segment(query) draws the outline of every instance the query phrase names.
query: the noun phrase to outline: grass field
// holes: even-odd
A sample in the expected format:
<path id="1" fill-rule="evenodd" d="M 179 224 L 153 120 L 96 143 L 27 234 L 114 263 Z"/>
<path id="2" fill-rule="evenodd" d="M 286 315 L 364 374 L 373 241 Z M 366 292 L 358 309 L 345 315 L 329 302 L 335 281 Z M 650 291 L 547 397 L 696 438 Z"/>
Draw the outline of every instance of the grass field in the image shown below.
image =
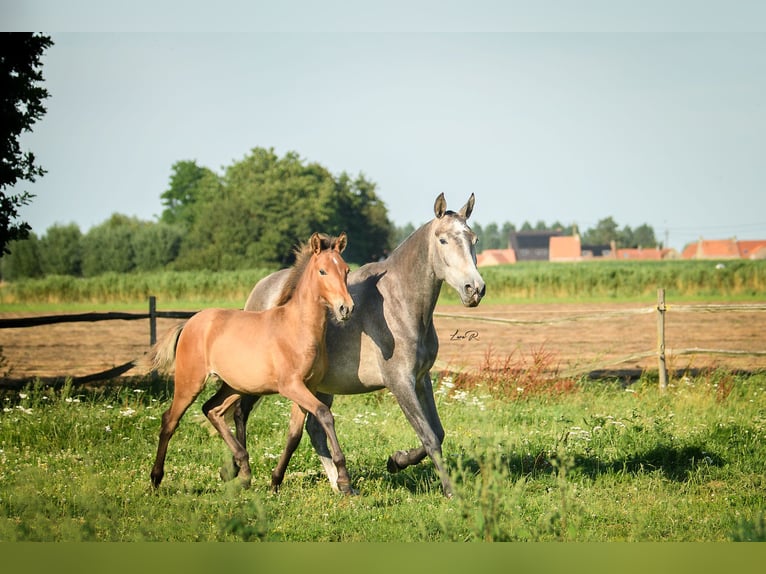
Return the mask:
<path id="1" fill-rule="evenodd" d="M 150 488 L 149 472 L 155 453 L 159 419 L 169 402 L 168 382 L 141 380 L 95 391 L 35 387 L 3 395 L 0 417 L 0 541 L 423 541 L 701 541 L 766 540 L 766 420 L 765 375 L 736 376 L 722 371 L 678 381 L 662 395 L 649 377 L 626 388 L 616 383 L 577 382 L 567 386 L 534 385 L 529 379 L 521 391 L 514 380 L 502 385 L 462 387 L 460 381 L 436 381 L 436 398 L 447 433 L 444 448 L 447 465 L 455 481 L 456 498 L 445 500 L 430 461 L 391 476 L 385 469 L 385 459 L 396 449 L 416 447 L 417 440 L 392 397 L 384 393 L 338 398 L 334 407 L 339 435 L 359 497 L 343 497 L 331 491 L 306 438 L 291 463 L 282 491 L 276 496 L 269 491 L 269 475 L 283 442 L 290 404 L 278 397 L 269 397 L 250 419 L 248 444 L 255 478 L 249 491 L 220 481 L 217 469 L 229 457 L 223 442 L 200 415 L 199 402 L 191 407 L 170 445 L 164 482 L 156 493 Z"/>

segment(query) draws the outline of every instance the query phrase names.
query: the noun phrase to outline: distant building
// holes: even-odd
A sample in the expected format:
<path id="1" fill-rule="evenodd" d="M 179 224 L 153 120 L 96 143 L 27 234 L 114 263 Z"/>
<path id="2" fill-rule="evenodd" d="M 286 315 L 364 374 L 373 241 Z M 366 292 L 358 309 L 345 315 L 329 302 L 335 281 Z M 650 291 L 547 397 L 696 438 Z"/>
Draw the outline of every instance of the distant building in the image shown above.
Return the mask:
<path id="1" fill-rule="evenodd" d="M 548 261 L 550 257 L 550 238 L 562 236 L 562 232 L 558 231 L 512 231 L 510 235 L 510 247 L 515 252 L 517 261 Z"/>
<path id="2" fill-rule="evenodd" d="M 706 240 L 701 238 L 697 241 L 689 244 L 683 249 L 682 258 L 687 259 L 761 259 L 766 258 L 766 240 L 747 240 L 739 241 L 733 238 L 721 240 Z"/>
<path id="3" fill-rule="evenodd" d="M 477 266 L 482 267 L 516 263 L 516 259 L 515 252 L 511 249 L 488 249 L 477 255 Z"/>
<path id="4" fill-rule="evenodd" d="M 586 244 L 581 246 L 581 251 L 583 259 L 602 258 L 612 258 L 615 250 L 614 245 L 602 244 L 604 245 L 596 245 Z"/>
<path id="5" fill-rule="evenodd" d="M 573 235 L 571 236 L 551 236 L 549 239 L 549 260 L 558 262 L 575 261 L 581 261 L 583 257 L 582 254 L 580 235 Z"/>

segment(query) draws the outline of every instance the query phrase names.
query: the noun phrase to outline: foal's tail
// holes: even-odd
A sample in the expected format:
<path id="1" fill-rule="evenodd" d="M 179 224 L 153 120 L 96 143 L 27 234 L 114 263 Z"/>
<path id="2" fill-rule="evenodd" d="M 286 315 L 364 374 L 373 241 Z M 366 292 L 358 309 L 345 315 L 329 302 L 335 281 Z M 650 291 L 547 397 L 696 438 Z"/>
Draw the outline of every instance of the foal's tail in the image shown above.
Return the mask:
<path id="1" fill-rule="evenodd" d="M 173 370 L 174 366 L 178 339 L 186 323 L 184 322 L 178 324 L 167 332 L 151 349 L 149 356 L 153 370 L 169 372 Z"/>

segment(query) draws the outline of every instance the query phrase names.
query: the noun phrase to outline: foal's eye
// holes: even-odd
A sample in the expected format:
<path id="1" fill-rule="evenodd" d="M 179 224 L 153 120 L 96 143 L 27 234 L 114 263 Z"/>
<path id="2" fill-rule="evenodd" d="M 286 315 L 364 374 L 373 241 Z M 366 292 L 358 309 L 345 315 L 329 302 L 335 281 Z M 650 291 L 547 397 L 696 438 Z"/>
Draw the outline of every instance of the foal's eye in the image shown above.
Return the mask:
<path id="1" fill-rule="evenodd" d="M 321 268 L 319 270 L 320 275 L 327 275 L 327 273 L 325 269 Z"/>

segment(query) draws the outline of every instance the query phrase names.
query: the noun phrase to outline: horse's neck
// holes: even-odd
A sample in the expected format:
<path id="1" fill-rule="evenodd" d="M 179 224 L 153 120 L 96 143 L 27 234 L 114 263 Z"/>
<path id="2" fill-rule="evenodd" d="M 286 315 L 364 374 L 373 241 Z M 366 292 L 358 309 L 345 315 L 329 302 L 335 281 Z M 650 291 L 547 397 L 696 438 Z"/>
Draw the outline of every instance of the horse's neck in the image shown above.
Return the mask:
<path id="1" fill-rule="evenodd" d="M 430 250 L 429 236 L 431 235 L 431 223 L 423 226 L 411 234 L 392 254 L 386 262 L 389 269 L 396 269 L 396 282 L 400 285 L 407 285 L 407 297 L 399 303 L 404 305 L 411 311 L 413 318 L 417 316 L 431 318 L 440 293 L 443 281 L 436 276 Z"/>

